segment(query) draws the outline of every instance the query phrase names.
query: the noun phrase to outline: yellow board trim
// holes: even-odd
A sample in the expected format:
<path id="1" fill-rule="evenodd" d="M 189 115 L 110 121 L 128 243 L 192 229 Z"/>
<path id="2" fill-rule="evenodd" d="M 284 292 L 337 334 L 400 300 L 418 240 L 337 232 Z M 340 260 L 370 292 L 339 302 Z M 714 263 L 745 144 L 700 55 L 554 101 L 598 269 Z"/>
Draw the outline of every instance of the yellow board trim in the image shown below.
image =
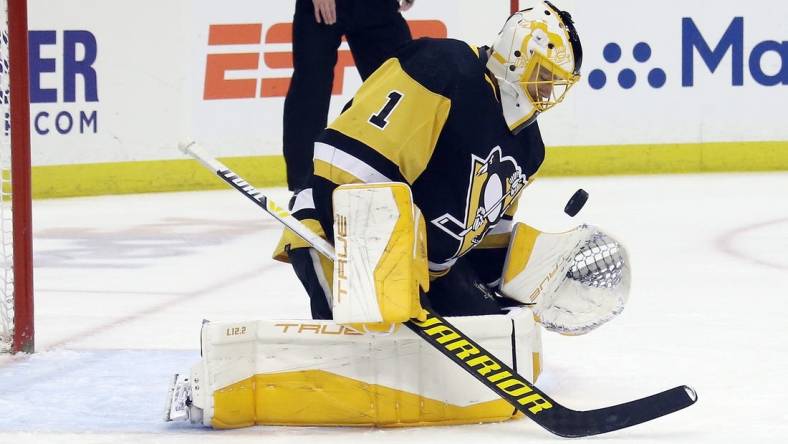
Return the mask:
<path id="1" fill-rule="evenodd" d="M 71 197 L 116 194 L 134 194 L 138 193 L 227 189 L 228 185 L 193 159 L 170 160 L 43 166 L 33 167 L 31 172 L 32 192 L 33 198 L 48 198 Z M 230 157 L 219 159 L 228 167 L 258 187 L 281 186 L 286 183 L 285 163 L 282 156 L 256 156 L 254 157 Z"/>
<path id="2" fill-rule="evenodd" d="M 550 147 L 547 151 L 545 163 L 539 172 L 539 176 L 616 175 L 723 172 L 788 171 L 788 141 L 765 142 L 731 142 L 684 144 L 660 144 Z M 32 194 L 35 199 L 136 193 L 225 189 L 225 184 L 192 159 L 83 164 L 77 165 L 36 166 L 32 168 Z M 284 160 L 280 155 L 267 156 L 233 157 L 221 159 L 225 164 L 257 187 L 284 186 L 286 177 Z"/>
<path id="3" fill-rule="evenodd" d="M 689 144 L 654 144 L 556 147 L 547 150 L 545 162 L 539 172 L 540 176 L 609 175 L 614 174 L 638 175 L 643 174 L 729 172 L 768 171 L 788 170 L 788 141 L 775 141 L 773 142 L 724 142 Z"/>
<path id="4" fill-rule="evenodd" d="M 466 406 L 457 406 L 411 393 L 346 377 L 320 370 L 307 370 L 267 374 L 259 374 L 218 390 L 214 391 L 214 416 L 212 420 L 213 427 L 222 429 L 243 427 L 255 424 L 266 425 L 329 425 L 390 427 L 407 426 L 460 424 L 503 421 L 513 417 L 513 407 L 502 399 L 483 402 Z"/>

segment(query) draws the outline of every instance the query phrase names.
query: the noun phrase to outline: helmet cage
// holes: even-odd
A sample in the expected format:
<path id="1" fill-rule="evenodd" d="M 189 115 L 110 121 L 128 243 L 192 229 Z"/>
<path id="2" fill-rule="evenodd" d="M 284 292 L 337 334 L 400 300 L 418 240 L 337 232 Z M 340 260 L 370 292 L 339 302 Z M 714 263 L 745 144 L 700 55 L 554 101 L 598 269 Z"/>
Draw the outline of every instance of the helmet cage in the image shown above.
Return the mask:
<path id="1" fill-rule="evenodd" d="M 526 66 L 517 82 L 536 110 L 541 113 L 561 102 L 570 88 L 578 81 L 579 76 L 567 71 L 541 53 L 535 51 L 529 59 Z"/>

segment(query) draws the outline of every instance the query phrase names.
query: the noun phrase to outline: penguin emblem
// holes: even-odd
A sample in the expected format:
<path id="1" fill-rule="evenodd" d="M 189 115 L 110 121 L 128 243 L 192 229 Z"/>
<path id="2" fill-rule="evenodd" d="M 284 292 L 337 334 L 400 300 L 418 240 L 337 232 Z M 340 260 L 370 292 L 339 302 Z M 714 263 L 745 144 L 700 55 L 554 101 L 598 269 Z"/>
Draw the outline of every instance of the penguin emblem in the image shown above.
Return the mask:
<path id="1" fill-rule="evenodd" d="M 460 241 L 460 246 L 453 257 L 460 257 L 480 242 L 491 228 L 499 221 L 526 183 L 526 178 L 521 168 L 512 157 L 502 155 L 500 146 L 496 146 L 485 159 L 472 155 L 470 174 L 464 222 L 447 213 L 434 219 L 432 223 L 451 236 Z"/>

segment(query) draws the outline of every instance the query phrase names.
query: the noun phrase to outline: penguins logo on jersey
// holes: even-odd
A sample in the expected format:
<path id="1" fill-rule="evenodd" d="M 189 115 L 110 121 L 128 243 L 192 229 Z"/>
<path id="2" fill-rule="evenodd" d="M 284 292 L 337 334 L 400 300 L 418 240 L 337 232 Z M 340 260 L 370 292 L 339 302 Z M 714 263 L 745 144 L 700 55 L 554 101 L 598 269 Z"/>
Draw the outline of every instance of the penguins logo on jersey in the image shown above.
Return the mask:
<path id="1" fill-rule="evenodd" d="M 521 168 L 512 157 L 502 155 L 500 146 L 496 146 L 485 159 L 472 155 L 471 167 L 464 223 L 448 213 L 432 220 L 433 224 L 460 241 L 460 246 L 453 257 L 460 257 L 479 243 L 490 229 L 497 224 L 517 195 L 523 189 L 526 179 Z"/>

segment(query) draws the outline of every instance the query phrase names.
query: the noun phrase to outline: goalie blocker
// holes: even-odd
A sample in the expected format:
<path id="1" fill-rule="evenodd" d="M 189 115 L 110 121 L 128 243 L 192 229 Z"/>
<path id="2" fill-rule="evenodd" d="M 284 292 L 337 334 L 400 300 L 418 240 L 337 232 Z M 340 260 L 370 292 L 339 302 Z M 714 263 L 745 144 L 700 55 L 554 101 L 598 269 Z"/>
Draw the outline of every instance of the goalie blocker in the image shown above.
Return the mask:
<path id="1" fill-rule="evenodd" d="M 312 316 L 317 319 L 332 319 L 342 324 L 351 325 L 361 331 L 389 331 L 406 320 L 423 318 L 419 295 L 429 290 L 425 223 L 420 211 L 413 203 L 410 188 L 404 183 L 382 183 L 378 184 L 352 184 L 339 186 L 333 192 L 333 261 L 321 256 L 293 231 L 285 229 L 273 256 L 276 260 L 293 263 L 295 271 L 308 291 L 312 307 Z M 311 190 L 296 195 L 294 212 L 303 206 L 311 206 Z M 308 220 L 307 225 L 324 240 L 325 235 L 316 220 Z"/>
<path id="2" fill-rule="evenodd" d="M 420 291 L 429 291 L 429 282 L 425 223 L 420 211 L 413 203 L 410 187 L 403 183 L 382 183 L 378 184 L 354 184 L 338 186 L 333 193 L 335 262 L 333 269 L 332 302 L 333 320 L 341 324 L 352 325 L 361 331 L 370 330 L 378 331 L 391 329 L 412 318 L 424 318 L 420 303 Z"/>

